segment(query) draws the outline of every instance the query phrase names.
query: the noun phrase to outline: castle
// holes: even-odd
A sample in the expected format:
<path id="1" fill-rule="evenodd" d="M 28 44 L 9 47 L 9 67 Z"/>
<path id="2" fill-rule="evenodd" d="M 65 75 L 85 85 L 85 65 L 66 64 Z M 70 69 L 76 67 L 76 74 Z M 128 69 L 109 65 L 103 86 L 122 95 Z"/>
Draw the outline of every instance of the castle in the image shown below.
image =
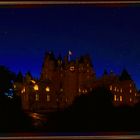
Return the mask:
<path id="1" fill-rule="evenodd" d="M 21 98 L 23 109 L 33 111 L 54 111 L 58 109 L 62 109 L 72 104 L 76 96 L 78 96 L 82 94 L 86 94 L 91 91 L 95 88 L 101 86 L 105 86 L 112 93 L 114 97 L 113 101 L 114 105 L 135 105 L 138 101 L 138 97 L 137 90 L 133 81 L 128 78 L 124 79 L 116 75 L 112 71 L 109 75 L 105 72 L 103 76 L 99 79 L 97 79 L 92 63 L 91 59 L 89 55 L 81 56 L 75 60 L 71 60 L 72 51 L 69 51 L 67 55 L 62 59 L 62 57 L 55 58 L 53 52 L 47 52 L 45 55 L 41 73 L 40 78 L 36 79 L 32 78 L 30 74 L 25 75 L 23 82 L 15 81 L 14 88 L 17 93 Z"/>

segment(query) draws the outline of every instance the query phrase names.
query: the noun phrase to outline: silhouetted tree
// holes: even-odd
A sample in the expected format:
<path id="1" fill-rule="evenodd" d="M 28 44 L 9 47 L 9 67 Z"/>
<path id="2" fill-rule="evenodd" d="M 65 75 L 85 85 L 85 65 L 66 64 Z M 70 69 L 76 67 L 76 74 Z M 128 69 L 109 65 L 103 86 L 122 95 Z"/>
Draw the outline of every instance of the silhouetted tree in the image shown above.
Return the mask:
<path id="1" fill-rule="evenodd" d="M 13 82 L 16 76 L 13 72 L 11 72 L 8 68 L 4 66 L 0 66 L 0 92 L 2 93 L 7 92 L 11 87 L 12 89 L 12 80 Z"/>

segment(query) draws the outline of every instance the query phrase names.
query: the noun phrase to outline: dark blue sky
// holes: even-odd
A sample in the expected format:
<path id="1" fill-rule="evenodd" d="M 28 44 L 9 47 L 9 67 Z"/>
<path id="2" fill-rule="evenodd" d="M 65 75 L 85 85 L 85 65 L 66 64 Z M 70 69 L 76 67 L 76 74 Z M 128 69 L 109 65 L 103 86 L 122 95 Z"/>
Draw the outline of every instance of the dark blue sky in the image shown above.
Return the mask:
<path id="1" fill-rule="evenodd" d="M 67 6 L 65 5 L 61 6 L 50 5 L 46 7 L 30 8 L 1 8 L 0 11 L 0 64 L 5 65 L 14 72 L 18 72 L 20 69 L 24 73 L 29 70 L 30 70 L 33 76 L 39 76 L 41 69 L 42 64 L 45 51 L 53 50 L 56 55 L 60 53 L 64 56 L 68 50 L 72 50 L 73 54 L 73 58 L 81 55 L 87 53 L 91 55 L 93 61 L 93 65 L 95 70 L 98 77 L 102 75 L 103 71 L 105 68 L 109 71 L 112 70 L 116 73 L 119 74 L 123 68 L 126 68 L 131 75 L 135 82 L 138 88 L 140 88 L 140 20 L 140 6 L 118 7 L 104 7 L 88 5 Z"/>

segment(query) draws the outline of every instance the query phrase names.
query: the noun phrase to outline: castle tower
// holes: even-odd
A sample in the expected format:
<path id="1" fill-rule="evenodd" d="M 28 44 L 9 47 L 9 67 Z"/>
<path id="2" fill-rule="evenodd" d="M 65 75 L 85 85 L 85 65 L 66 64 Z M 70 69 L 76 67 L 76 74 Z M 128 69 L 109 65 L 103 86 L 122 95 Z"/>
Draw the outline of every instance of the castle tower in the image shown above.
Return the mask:
<path id="1" fill-rule="evenodd" d="M 73 102 L 75 97 L 77 96 L 78 90 L 78 68 L 75 62 L 74 61 L 71 61 L 65 66 L 65 70 L 63 80 L 63 82 L 64 94 L 65 92 L 64 96 L 66 104 L 68 104 L 68 105 L 72 103 Z"/>
<path id="2" fill-rule="evenodd" d="M 81 94 L 83 92 L 87 92 L 87 90 L 82 88 L 84 87 L 82 86 L 89 86 L 87 85 L 94 81 L 96 78 L 95 72 L 93 68 L 91 58 L 90 59 L 89 55 L 84 55 L 86 56 L 81 56 L 79 60 L 79 65 L 78 63 L 79 67 L 79 94 Z"/>
<path id="3" fill-rule="evenodd" d="M 52 80 L 54 80 L 55 76 L 55 66 L 56 68 L 55 62 L 55 58 L 53 52 L 49 52 L 48 54 L 48 51 L 45 55 L 45 56 L 42 68 L 41 75 L 40 79 L 43 80 L 47 79 Z"/>

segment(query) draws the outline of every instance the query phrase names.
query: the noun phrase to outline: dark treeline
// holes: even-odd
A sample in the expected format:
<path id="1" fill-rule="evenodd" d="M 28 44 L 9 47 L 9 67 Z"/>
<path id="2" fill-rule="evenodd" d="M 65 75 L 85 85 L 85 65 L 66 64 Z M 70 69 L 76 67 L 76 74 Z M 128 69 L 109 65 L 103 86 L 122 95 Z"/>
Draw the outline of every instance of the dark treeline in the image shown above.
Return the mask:
<path id="1" fill-rule="evenodd" d="M 13 90 L 13 94 L 12 98 L 10 98 L 6 95 L 4 94 L 9 92 L 9 89 L 13 89 L 13 84 L 12 84 L 16 79 L 20 77 L 16 75 L 16 74 L 12 72 L 7 68 L 4 66 L 0 66 L 0 132 L 14 132 L 27 131 L 32 129 L 31 120 L 22 109 L 21 100 L 19 96 L 18 97 L 14 91 Z"/>
<path id="2" fill-rule="evenodd" d="M 113 97 L 111 93 L 106 88 L 102 87 L 96 89 L 90 93 L 86 95 L 82 95 L 79 97 L 77 97 L 73 105 L 63 111 L 54 113 L 49 119 L 48 126 L 48 131 L 52 131 L 57 132 L 57 131 L 62 132 L 82 132 L 109 131 L 139 131 L 140 129 L 140 120 L 139 122 L 140 114 L 140 106 L 137 104 L 135 107 L 129 106 L 114 107 L 112 103 L 112 99 Z"/>

